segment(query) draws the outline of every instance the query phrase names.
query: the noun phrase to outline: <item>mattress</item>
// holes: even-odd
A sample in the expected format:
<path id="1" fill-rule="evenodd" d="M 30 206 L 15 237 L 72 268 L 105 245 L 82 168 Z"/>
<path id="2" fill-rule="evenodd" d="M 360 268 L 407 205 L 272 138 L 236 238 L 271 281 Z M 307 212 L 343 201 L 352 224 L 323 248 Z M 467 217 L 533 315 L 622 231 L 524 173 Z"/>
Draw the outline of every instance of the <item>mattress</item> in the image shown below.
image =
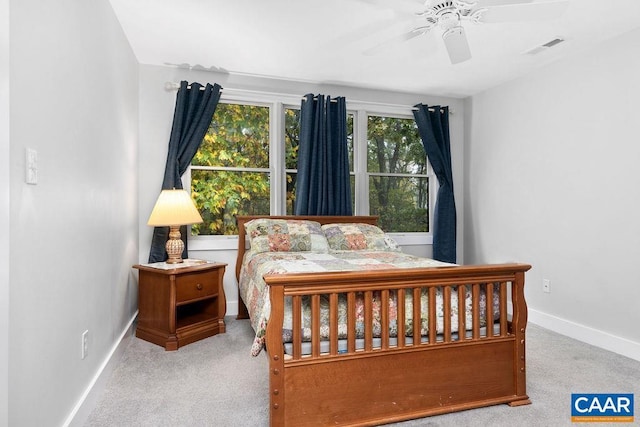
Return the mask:
<path id="1" fill-rule="evenodd" d="M 263 277 L 268 274 L 277 274 L 311 272 L 361 271 L 384 270 L 402 268 L 423 268 L 451 266 L 453 265 L 427 258 L 422 258 L 396 251 L 361 251 L 337 251 L 330 253 L 298 252 L 265 252 L 255 253 L 249 250 L 245 255 L 240 274 L 239 285 L 240 295 L 248 309 L 251 324 L 256 333 L 251 352 L 253 356 L 258 355 L 264 346 L 266 326 L 270 316 L 269 289 Z M 347 325 L 346 295 L 340 293 L 338 311 L 338 339 L 346 339 Z M 361 294 L 356 293 L 356 339 L 364 338 L 364 302 Z M 389 335 L 392 339 L 397 336 L 396 310 L 399 302 L 394 292 L 389 293 Z M 329 310 L 328 295 L 322 295 L 320 301 L 321 339 L 327 339 L 329 332 L 328 322 Z M 283 343 L 290 343 L 292 336 L 292 317 L 291 302 L 288 298 L 285 302 L 283 330 Z M 421 304 L 420 335 L 424 337 L 428 336 L 428 295 L 425 288 L 421 293 Z M 303 298 L 302 340 L 309 343 L 311 337 L 311 313 L 310 304 L 306 303 Z M 407 292 L 404 299 L 405 311 L 405 331 L 407 336 L 413 336 L 412 301 L 412 292 Z M 380 294 L 373 293 L 373 334 L 377 339 L 380 335 Z M 451 332 L 458 332 L 458 292 L 451 292 Z M 437 304 L 436 321 L 438 333 L 443 333 L 444 325 L 441 288 L 437 288 L 436 293 Z M 471 325 L 471 290 L 468 286 L 465 293 L 466 325 Z M 487 303 L 485 293 L 482 291 L 479 302 L 480 314 L 480 325 L 484 327 Z M 495 320 L 499 319 L 499 293 L 496 288 L 492 305 Z"/>
<path id="2" fill-rule="evenodd" d="M 347 339 L 340 339 L 337 343 L 338 353 L 346 353 L 348 344 Z M 312 351 L 311 342 L 303 342 L 301 346 L 301 355 L 310 355 Z M 329 353 L 330 349 L 330 343 L 327 339 L 320 342 L 320 353 L 323 354 Z M 293 356 L 293 343 L 285 341 L 284 346 L 285 354 L 289 356 Z M 364 339 L 360 338 L 355 340 L 355 347 L 356 351 L 365 349 L 365 343 Z M 372 349 L 381 349 L 381 338 L 375 337 L 372 341 Z M 389 348 L 397 347 L 397 337 L 391 337 L 389 340 Z M 493 334 L 497 336 L 500 332 L 500 325 L 497 321 L 493 326 Z M 413 346 L 413 337 L 408 335 L 405 339 L 405 346 Z M 479 333 L 480 336 L 486 336 L 488 327 L 485 326 L 480 328 Z M 459 333 L 452 333 L 451 341 L 458 341 Z M 429 341 L 428 336 L 425 335 L 421 337 L 420 343 L 426 343 Z M 472 331 L 467 330 L 464 335 L 467 339 L 472 337 Z M 436 342 L 445 342 L 441 334 L 437 336 Z"/>

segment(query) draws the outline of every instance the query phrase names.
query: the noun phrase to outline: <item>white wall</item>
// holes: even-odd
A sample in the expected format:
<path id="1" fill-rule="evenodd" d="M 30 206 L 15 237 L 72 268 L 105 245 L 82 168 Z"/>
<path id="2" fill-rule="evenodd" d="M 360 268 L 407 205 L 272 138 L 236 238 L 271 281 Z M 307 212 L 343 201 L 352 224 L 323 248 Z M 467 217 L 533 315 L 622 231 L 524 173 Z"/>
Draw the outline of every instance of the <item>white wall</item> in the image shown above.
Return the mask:
<path id="1" fill-rule="evenodd" d="M 640 120 L 638 103 L 640 99 L 640 30 L 535 72 L 526 77 L 474 96 L 467 101 L 465 163 L 465 256 L 468 262 L 491 262 L 518 261 L 532 264 L 533 268 L 527 275 L 526 293 L 532 322 L 640 360 L 640 316 L 637 306 L 640 295 L 640 280 L 635 269 L 640 258 L 640 222 L 636 219 L 640 204 L 640 175 L 637 171 L 640 158 Z M 542 293 L 542 278 L 551 280 L 551 293 Z"/>
<path id="2" fill-rule="evenodd" d="M 9 198 L 10 189 L 9 180 L 10 153 L 9 138 L 9 54 L 9 0 L 0 0 L 0 223 L 10 227 Z M 8 395 L 9 317 L 9 256 L 10 250 L 9 243 L 9 233 L 0 233 L 0 426 L 8 425 Z"/>
<path id="3" fill-rule="evenodd" d="M 107 0 L 68 0 L 52 2 L 33 0 L 10 0 L 10 168 L 10 238 L 9 425 L 22 426 L 63 425 L 136 312 L 137 288 L 131 267 L 137 260 L 138 211 L 137 206 L 138 65 Z M 38 185 L 25 184 L 25 150 L 27 146 L 38 151 Z M 89 354 L 81 361 L 81 333 L 89 330 Z"/>
<path id="4" fill-rule="evenodd" d="M 176 94 L 175 90 L 165 90 L 165 83 L 185 80 L 189 82 L 210 83 L 219 83 L 223 88 L 291 95 L 299 97 L 307 93 L 321 93 L 336 96 L 345 96 L 348 102 L 352 101 L 375 102 L 410 106 L 421 102 L 433 105 L 449 105 L 455 113 L 450 116 L 451 139 L 456 200 L 459 213 L 458 238 L 458 247 L 459 259 L 462 260 L 463 216 L 463 174 L 464 102 L 459 99 L 433 97 L 425 95 L 414 95 L 301 82 L 288 81 L 241 76 L 231 76 L 227 74 L 175 68 L 140 65 L 140 136 L 139 225 L 140 235 L 139 258 L 141 262 L 147 262 L 152 233 L 152 229 L 145 225 L 161 188 L 174 109 Z M 189 257 L 220 261 L 228 263 L 224 281 L 228 307 L 227 315 L 237 314 L 237 303 L 238 299 L 235 276 L 235 263 L 237 239 L 232 238 L 221 244 L 220 250 L 192 250 L 197 246 L 191 245 Z M 408 252 L 425 255 L 431 253 L 430 247 L 413 247 L 406 248 Z"/>

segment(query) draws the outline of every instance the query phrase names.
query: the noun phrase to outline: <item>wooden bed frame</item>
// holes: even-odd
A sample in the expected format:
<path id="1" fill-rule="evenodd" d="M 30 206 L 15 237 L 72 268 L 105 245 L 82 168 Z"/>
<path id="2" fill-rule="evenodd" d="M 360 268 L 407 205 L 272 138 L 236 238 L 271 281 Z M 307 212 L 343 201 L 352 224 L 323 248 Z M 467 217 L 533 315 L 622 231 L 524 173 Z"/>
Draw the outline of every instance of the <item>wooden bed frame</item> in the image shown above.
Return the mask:
<path id="1" fill-rule="evenodd" d="M 331 425 L 347 425 L 370 426 L 504 403 L 514 406 L 530 404 L 526 391 L 525 340 L 527 308 L 524 296 L 525 273 L 531 266 L 524 264 L 504 264 L 413 269 L 401 269 L 365 272 L 335 272 L 268 275 L 265 279 L 270 288 L 271 312 L 266 334 L 266 344 L 269 361 L 270 426 Z M 371 325 L 371 296 L 374 290 L 380 292 L 383 306 L 388 303 L 390 292 L 395 292 L 400 297 L 413 292 L 413 301 L 419 301 L 420 289 L 429 288 L 429 319 L 435 318 L 435 289 L 442 286 L 445 301 L 454 292 L 460 291 L 460 309 L 464 301 L 463 288 L 460 284 L 471 286 L 473 296 L 472 325 L 466 325 L 467 337 L 460 337 L 451 332 L 450 307 L 444 306 L 444 334 L 436 335 L 435 322 L 429 322 L 428 339 L 422 341 L 417 329 L 412 341 L 404 338 L 404 307 L 398 303 L 398 341 L 391 343 L 388 332 L 389 316 L 382 310 L 382 335 L 378 346 L 373 345 L 371 327 L 365 327 L 364 348 L 356 348 L 353 332 L 348 333 L 346 354 L 337 350 L 337 294 L 347 294 L 349 313 L 355 313 L 354 294 L 361 291 L 365 299 L 365 324 Z M 311 355 L 301 355 L 300 323 L 293 320 L 293 355 L 286 355 L 282 341 L 282 330 L 285 296 L 292 296 L 294 319 L 299 318 L 301 296 L 310 296 L 313 314 Z M 483 284 L 499 283 L 500 318 L 494 334 L 483 334 L 478 321 L 480 288 L 486 289 L 488 301 L 494 288 Z M 318 306 L 321 293 L 330 297 L 330 351 L 324 353 L 320 351 Z M 272 216 L 273 219 L 306 219 L 326 223 L 350 222 L 376 224 L 378 217 L 292 216 Z M 236 274 L 238 278 L 246 247 L 244 223 L 259 216 L 242 216 L 238 218 L 239 242 Z M 239 318 L 248 318 L 247 309 L 240 298 Z M 413 304 L 413 319 L 420 318 L 420 304 Z M 509 297 L 512 304 L 512 316 L 507 320 L 507 303 Z M 493 323 L 493 313 L 487 309 L 487 324 Z M 459 315 L 460 330 L 465 324 L 464 315 Z M 349 314 L 349 331 L 356 328 Z"/>

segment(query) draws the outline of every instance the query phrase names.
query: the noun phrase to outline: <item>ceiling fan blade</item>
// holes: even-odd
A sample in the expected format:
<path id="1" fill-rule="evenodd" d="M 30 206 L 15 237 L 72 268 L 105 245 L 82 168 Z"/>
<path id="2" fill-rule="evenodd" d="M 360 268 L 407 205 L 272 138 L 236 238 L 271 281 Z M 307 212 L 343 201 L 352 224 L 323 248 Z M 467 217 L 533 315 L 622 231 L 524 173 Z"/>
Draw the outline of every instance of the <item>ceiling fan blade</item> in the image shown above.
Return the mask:
<path id="1" fill-rule="evenodd" d="M 562 15 L 569 5 L 569 1 L 559 1 L 536 3 L 491 7 L 481 13 L 478 22 L 483 23 L 497 23 L 518 21 L 519 22 L 533 21 L 557 18 Z"/>
<path id="2" fill-rule="evenodd" d="M 414 16 L 416 10 L 419 6 L 424 5 L 424 0 L 421 1 L 417 0 L 405 0 L 390 2 L 387 0 L 355 0 L 356 3 L 366 5 L 369 7 L 374 7 L 391 10 L 397 15 L 403 17 Z M 509 0 L 501 0 L 505 2 Z M 532 0 L 524 0 L 528 2 Z"/>
<path id="3" fill-rule="evenodd" d="M 442 36 L 452 64 L 456 64 L 471 59 L 471 53 L 463 27 L 459 26 L 447 30 Z"/>
<path id="4" fill-rule="evenodd" d="M 400 43 L 405 42 L 419 36 L 424 34 L 430 30 L 421 27 L 412 30 L 406 33 L 396 36 L 368 49 L 363 52 L 364 55 L 369 56 L 375 55 L 383 52 L 395 46 Z"/>
<path id="5" fill-rule="evenodd" d="M 477 4 L 474 7 L 474 9 L 497 6 L 507 5 L 522 4 L 530 3 L 534 0 L 478 0 Z"/>

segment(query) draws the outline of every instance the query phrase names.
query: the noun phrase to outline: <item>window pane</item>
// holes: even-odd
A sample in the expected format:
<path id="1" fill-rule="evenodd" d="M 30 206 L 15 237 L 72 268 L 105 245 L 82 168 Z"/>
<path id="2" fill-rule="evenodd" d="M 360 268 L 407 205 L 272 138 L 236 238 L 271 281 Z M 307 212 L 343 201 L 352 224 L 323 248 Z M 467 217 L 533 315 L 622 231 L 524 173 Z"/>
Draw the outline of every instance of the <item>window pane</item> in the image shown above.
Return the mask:
<path id="1" fill-rule="evenodd" d="M 297 159 L 299 144 L 299 133 L 300 127 L 299 125 L 300 109 L 285 109 L 285 168 L 289 170 L 297 170 Z M 295 190 L 297 173 L 294 172 L 290 173 L 286 173 L 286 209 L 285 213 L 289 215 L 293 215 L 293 208 L 295 201 Z"/>
<path id="2" fill-rule="evenodd" d="M 368 148 L 367 167 L 368 172 L 387 173 L 427 174 L 426 161 L 426 155 L 414 120 L 388 117 L 368 116 L 367 141 Z"/>
<path id="3" fill-rule="evenodd" d="M 428 184 L 426 155 L 414 120 L 410 119 L 376 116 L 369 116 L 367 126 L 367 172 L 376 176 L 369 175 L 369 194 L 370 214 L 380 216 L 380 225 L 386 232 L 428 232 Z M 394 174 L 423 175 L 414 177 L 408 176 L 390 176 Z"/>
<path id="4" fill-rule="evenodd" d="M 369 176 L 369 193 L 370 215 L 380 215 L 379 225 L 382 229 L 389 232 L 428 232 L 428 177 L 401 177 Z"/>
<path id="5" fill-rule="evenodd" d="M 299 124 L 300 110 L 296 109 L 285 109 L 285 165 L 286 169 L 297 169 L 297 158 L 299 143 L 299 132 L 300 128 Z"/>
<path id="6" fill-rule="evenodd" d="M 203 218 L 204 223 L 192 225 L 192 235 L 205 235 L 238 234 L 236 215 L 268 215 L 270 211 L 270 191 L 269 174 L 263 173 L 224 171 L 192 170 L 191 175 L 191 194 L 194 201 Z"/>
<path id="7" fill-rule="evenodd" d="M 286 215 L 293 215 L 294 210 L 295 198 L 295 185 L 297 174 L 295 173 L 287 173 L 286 176 Z"/>
<path id="8" fill-rule="evenodd" d="M 250 167 L 255 168 L 269 168 L 269 107 L 265 107 L 249 105 L 227 104 L 220 103 L 217 107 L 207 133 L 204 138 L 202 143 L 191 164 L 198 166 Z"/>
<path id="9" fill-rule="evenodd" d="M 260 214 L 269 214 L 270 180 L 269 173 L 222 170 L 200 170 L 196 168 L 191 170 L 191 185 L 192 197 L 203 218 L 204 223 L 192 225 L 192 234 L 200 235 L 237 234 L 236 215 Z M 269 107 L 219 103 L 207 133 L 192 162 L 192 166 L 205 166 L 227 168 L 269 168 Z"/>

